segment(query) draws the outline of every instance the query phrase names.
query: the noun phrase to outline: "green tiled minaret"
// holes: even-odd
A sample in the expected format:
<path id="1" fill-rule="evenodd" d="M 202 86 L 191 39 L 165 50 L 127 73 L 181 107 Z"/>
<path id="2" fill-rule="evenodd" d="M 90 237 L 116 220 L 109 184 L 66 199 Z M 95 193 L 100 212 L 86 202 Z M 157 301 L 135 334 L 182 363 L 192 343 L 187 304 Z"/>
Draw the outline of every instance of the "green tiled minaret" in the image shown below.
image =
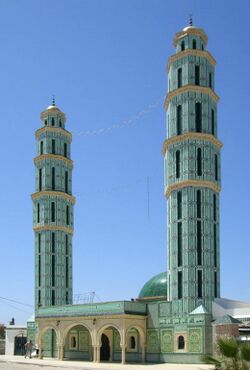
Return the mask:
<path id="1" fill-rule="evenodd" d="M 68 304 L 72 303 L 72 246 L 73 224 L 73 206 L 76 200 L 72 195 L 72 175 L 73 163 L 70 157 L 70 147 L 72 139 L 72 134 L 65 129 L 66 115 L 56 106 L 53 98 L 52 105 L 41 113 L 42 127 L 36 131 L 37 151 L 37 155 L 34 160 L 35 166 L 35 193 L 32 194 L 33 204 L 33 228 L 35 232 L 35 307 L 59 305 Z"/>
<path id="2" fill-rule="evenodd" d="M 213 299 L 220 296 L 219 194 L 221 182 L 220 169 L 220 150 L 222 145 L 217 136 L 217 107 L 218 97 L 215 92 L 215 80 L 214 71 L 216 62 L 210 53 L 206 50 L 207 36 L 203 30 L 195 27 L 191 24 L 175 35 L 174 42 L 176 53 L 170 57 L 167 67 L 168 73 L 168 93 L 165 103 L 167 114 L 167 138 L 164 143 L 165 191 L 168 203 L 168 298 L 172 303 L 172 315 L 185 315 L 189 313 L 201 304 L 211 313 Z"/>

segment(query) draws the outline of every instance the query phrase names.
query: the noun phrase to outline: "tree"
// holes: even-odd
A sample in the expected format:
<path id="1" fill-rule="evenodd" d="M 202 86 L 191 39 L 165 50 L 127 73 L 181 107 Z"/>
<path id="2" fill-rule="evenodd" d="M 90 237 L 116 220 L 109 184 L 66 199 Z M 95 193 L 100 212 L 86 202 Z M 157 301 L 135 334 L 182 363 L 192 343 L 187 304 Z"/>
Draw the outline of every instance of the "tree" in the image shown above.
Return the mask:
<path id="1" fill-rule="evenodd" d="M 203 358 L 203 362 L 214 365 L 215 369 L 228 370 L 250 370 L 250 344 L 246 343 L 242 344 L 233 337 L 225 337 L 223 338 L 219 338 L 217 343 L 218 347 L 218 357 L 204 356 Z"/>
<path id="2" fill-rule="evenodd" d="M 3 324 L 0 324 L 0 339 L 4 339 L 5 337 L 5 328 Z"/>

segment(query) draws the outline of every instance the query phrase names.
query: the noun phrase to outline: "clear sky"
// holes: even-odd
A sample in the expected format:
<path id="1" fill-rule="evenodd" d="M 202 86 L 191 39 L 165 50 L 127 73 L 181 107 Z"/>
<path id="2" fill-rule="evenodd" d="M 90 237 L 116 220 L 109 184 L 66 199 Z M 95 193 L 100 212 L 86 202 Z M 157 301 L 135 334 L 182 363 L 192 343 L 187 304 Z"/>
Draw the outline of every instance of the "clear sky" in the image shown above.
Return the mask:
<path id="1" fill-rule="evenodd" d="M 193 14 L 194 24 L 204 29 L 209 37 L 208 48 L 218 62 L 216 70 L 216 93 L 220 96 L 219 111 L 219 137 L 224 143 L 222 154 L 221 231 L 221 297 L 250 301 L 249 280 L 250 238 L 249 216 L 250 150 L 249 88 L 250 82 L 249 1 L 209 0 L 52 0 L 0 0 L 0 81 L 1 171 L 0 296 L 33 305 L 34 275 L 34 237 L 32 227 L 32 204 L 30 196 L 34 189 L 35 130 L 41 127 L 40 114 L 51 102 L 52 93 L 56 95 L 56 103 L 67 115 L 67 129 L 73 133 L 72 155 L 75 165 L 73 176 L 73 191 L 78 200 L 75 206 L 75 234 L 73 242 L 74 294 L 95 291 L 102 301 L 136 298 L 144 283 L 155 274 L 166 270 L 166 201 L 163 194 L 163 161 L 161 150 L 165 135 L 165 115 L 162 98 L 166 93 L 166 64 L 168 57 L 174 53 L 173 35 L 187 25 L 189 12 Z M 0 322 L 6 323 L 14 316 L 18 324 L 24 323 L 32 312 L 31 308 L 0 300 Z M 102 133 L 97 130 L 110 128 L 114 125 L 119 125 Z M 147 178 L 149 178 L 149 198 L 147 192 Z M 130 125 L 121 124 L 131 119 Z M 92 135 L 85 135 L 86 131 L 91 131 Z"/>

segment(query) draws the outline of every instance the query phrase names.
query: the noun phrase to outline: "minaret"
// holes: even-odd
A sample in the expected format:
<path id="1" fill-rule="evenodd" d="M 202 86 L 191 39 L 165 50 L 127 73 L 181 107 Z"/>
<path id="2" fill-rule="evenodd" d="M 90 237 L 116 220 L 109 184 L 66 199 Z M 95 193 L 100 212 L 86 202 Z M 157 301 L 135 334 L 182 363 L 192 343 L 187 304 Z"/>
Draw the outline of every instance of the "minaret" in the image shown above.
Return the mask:
<path id="1" fill-rule="evenodd" d="M 221 188 L 220 165 L 220 151 L 222 144 L 217 137 L 217 103 L 219 98 L 214 91 L 214 70 L 216 62 L 210 53 L 206 50 L 207 36 L 203 30 L 193 26 L 191 21 L 189 26 L 176 34 L 174 40 L 176 54 L 170 57 L 167 67 L 168 73 L 168 93 L 165 103 L 165 108 L 167 112 L 167 138 L 164 143 L 165 193 L 168 200 L 168 297 L 172 304 L 172 315 L 186 315 L 202 304 L 210 314 L 212 300 L 220 295 L 219 193 Z"/>
<path id="2" fill-rule="evenodd" d="M 70 157 L 70 147 L 72 139 L 72 134 L 65 129 L 66 116 L 55 104 L 54 97 L 53 102 L 46 110 L 41 113 L 42 127 L 36 131 L 37 149 L 37 155 L 34 159 L 36 177 L 35 192 L 32 196 L 33 202 L 33 228 L 35 232 L 35 307 L 59 305 L 68 304 L 72 303 L 72 246 L 73 224 L 73 206 L 76 200 L 72 195 L 72 175 L 73 163 Z"/>

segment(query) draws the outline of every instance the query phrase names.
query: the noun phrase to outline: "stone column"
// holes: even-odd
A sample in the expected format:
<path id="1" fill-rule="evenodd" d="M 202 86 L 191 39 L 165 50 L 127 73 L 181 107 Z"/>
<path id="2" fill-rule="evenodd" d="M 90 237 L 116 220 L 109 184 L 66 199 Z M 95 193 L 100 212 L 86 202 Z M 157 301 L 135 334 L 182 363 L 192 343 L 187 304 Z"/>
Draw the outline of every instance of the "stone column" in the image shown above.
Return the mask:
<path id="1" fill-rule="evenodd" d="M 97 351 L 96 356 L 96 362 L 99 363 L 100 363 L 100 345 L 99 345 L 97 346 L 96 347 L 96 353 Z"/>
<path id="2" fill-rule="evenodd" d="M 64 352 L 65 346 L 63 345 L 59 345 L 58 348 L 58 360 L 63 361 L 64 359 Z"/>
<path id="3" fill-rule="evenodd" d="M 142 344 L 142 363 L 145 363 L 146 353 L 146 345 L 144 344 Z"/>
<path id="4" fill-rule="evenodd" d="M 122 359 L 121 363 L 124 364 L 126 363 L 126 345 L 124 344 L 121 345 L 122 353 Z"/>

